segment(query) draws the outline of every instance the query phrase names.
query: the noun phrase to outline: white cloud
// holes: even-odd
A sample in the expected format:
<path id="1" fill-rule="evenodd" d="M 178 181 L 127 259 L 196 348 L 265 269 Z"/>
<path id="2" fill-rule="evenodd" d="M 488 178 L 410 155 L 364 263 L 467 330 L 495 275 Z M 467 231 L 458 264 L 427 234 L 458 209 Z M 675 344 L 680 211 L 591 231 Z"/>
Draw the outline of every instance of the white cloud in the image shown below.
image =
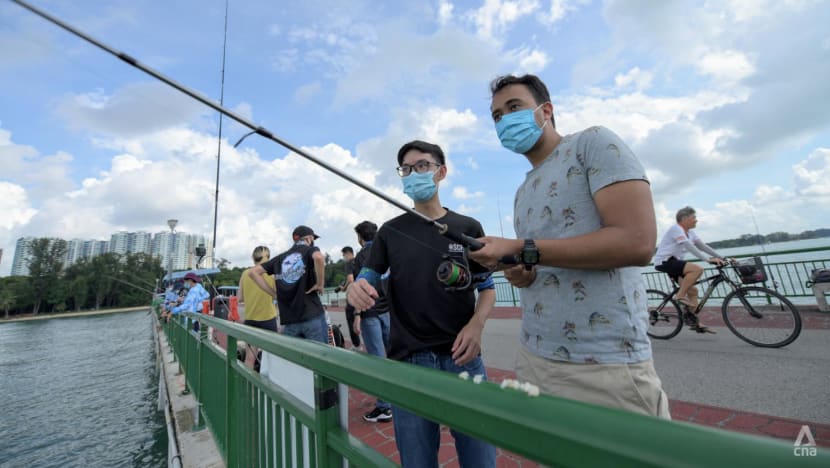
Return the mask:
<path id="1" fill-rule="evenodd" d="M 633 67 L 624 74 L 620 73 L 615 76 L 614 80 L 616 88 L 627 88 L 631 86 L 638 91 L 644 91 L 650 88 L 654 77 L 652 72 L 642 70 L 638 67 Z"/>
<path id="2" fill-rule="evenodd" d="M 25 224 L 35 215 L 36 211 L 30 205 L 24 188 L 18 185 L 0 180 L 0 213 L 4 213 L 0 218 L 0 231 L 5 230 L 11 230 L 16 226 Z"/>
<path id="3" fill-rule="evenodd" d="M 546 67 L 549 61 L 546 52 L 539 50 L 521 50 L 518 54 L 519 69 L 520 69 L 528 73 L 538 73 Z"/>
<path id="4" fill-rule="evenodd" d="M 709 75 L 717 81 L 731 83 L 736 83 L 750 76 L 756 71 L 750 59 L 745 54 L 738 51 L 731 50 L 729 51 L 709 52 L 704 54 L 697 63 L 698 68 L 702 74 Z"/>
<path id="5" fill-rule="evenodd" d="M 830 202 L 826 197 L 830 197 L 830 148 L 819 148 L 813 152 L 804 160 L 793 166 L 795 182 L 795 190 L 798 195 L 806 197 L 819 197 L 813 199 L 818 203 L 826 204 Z"/>
<path id="6" fill-rule="evenodd" d="M 463 186 L 458 186 L 453 188 L 452 193 L 453 197 L 463 200 L 475 199 L 484 197 L 484 192 L 480 191 L 475 191 L 471 192 L 467 187 Z"/>
<path id="7" fill-rule="evenodd" d="M 514 1 L 506 0 L 485 0 L 484 5 L 470 14 L 477 28 L 477 35 L 483 39 L 488 40 L 496 39 L 503 34 L 508 27 L 523 17 L 533 14 L 539 7 L 538 1 L 532 0 L 518 0 Z"/>
<path id="8" fill-rule="evenodd" d="M 569 14 L 579 9 L 582 5 L 587 4 L 590 0 L 550 0 L 550 6 L 547 13 L 542 18 L 543 23 L 551 25 L 558 23 L 562 20 Z"/>
<path id="9" fill-rule="evenodd" d="M 300 104 L 306 103 L 312 99 L 320 93 L 322 89 L 322 85 L 320 81 L 315 81 L 301 86 L 294 92 L 294 100 Z"/>
<path id="10" fill-rule="evenodd" d="M 438 18 L 439 24 L 444 25 L 448 24 L 451 20 L 453 16 L 454 5 L 448 1 L 444 0 L 441 0 L 439 4 L 438 14 Z"/>
<path id="11" fill-rule="evenodd" d="M 205 107 L 191 98 L 159 82 L 127 84 L 112 94 L 107 94 L 102 90 L 86 93 L 66 95 L 56 103 L 55 113 L 71 128 L 99 133 L 105 133 L 130 137 L 162 129 L 172 125 L 181 124 L 191 120 L 205 111 Z"/>

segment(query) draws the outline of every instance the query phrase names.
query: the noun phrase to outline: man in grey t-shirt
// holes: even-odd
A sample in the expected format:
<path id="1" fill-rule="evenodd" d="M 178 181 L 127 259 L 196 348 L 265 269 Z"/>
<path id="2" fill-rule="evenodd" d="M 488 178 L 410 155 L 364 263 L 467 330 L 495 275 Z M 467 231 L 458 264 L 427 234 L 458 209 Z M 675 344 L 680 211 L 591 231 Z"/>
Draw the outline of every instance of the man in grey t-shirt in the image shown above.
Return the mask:
<path id="1" fill-rule="evenodd" d="M 563 137 L 556 130 L 548 89 L 536 75 L 498 77 L 492 84 L 492 114 L 502 146 L 526 156 L 532 167 L 516 194 L 513 214 L 517 240 L 489 237 L 480 239 L 486 245 L 469 257 L 493 269 L 506 268 L 499 260 L 513 255 L 521 264 L 504 271 L 510 283 L 521 288 L 522 326 L 516 369 L 518 377 L 536 384 L 547 393 L 588 402 L 669 418 L 668 402 L 652 363 L 651 345 L 646 333 L 648 328 L 645 286 L 637 265 L 649 264 L 656 240 L 656 224 L 649 183 L 642 165 L 618 136 L 604 127 L 594 127 Z"/>

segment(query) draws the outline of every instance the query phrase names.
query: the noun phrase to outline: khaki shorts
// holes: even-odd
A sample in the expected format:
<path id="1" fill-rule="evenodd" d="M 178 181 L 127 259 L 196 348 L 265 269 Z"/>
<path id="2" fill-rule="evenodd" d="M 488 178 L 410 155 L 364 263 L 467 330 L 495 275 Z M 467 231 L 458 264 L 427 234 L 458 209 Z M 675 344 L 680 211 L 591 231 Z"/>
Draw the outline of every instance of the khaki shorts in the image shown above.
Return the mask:
<path id="1" fill-rule="evenodd" d="M 516 361 L 516 374 L 519 379 L 537 385 L 543 393 L 604 406 L 617 408 L 671 420 L 668 399 L 661 386 L 661 382 L 654 368 L 652 360 L 631 364 L 576 364 L 545 359 L 530 352 L 521 345 Z"/>

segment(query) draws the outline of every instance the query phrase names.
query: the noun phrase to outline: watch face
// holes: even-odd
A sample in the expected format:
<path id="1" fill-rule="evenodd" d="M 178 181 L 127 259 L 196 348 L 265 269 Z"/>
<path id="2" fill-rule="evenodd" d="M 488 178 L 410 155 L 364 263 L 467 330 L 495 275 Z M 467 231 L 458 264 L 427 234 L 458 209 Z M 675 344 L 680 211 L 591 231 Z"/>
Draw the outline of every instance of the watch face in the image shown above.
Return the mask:
<path id="1" fill-rule="evenodd" d="M 522 255 L 522 260 L 524 264 L 534 265 L 538 263 L 539 259 L 539 254 L 538 250 L 523 250 Z"/>

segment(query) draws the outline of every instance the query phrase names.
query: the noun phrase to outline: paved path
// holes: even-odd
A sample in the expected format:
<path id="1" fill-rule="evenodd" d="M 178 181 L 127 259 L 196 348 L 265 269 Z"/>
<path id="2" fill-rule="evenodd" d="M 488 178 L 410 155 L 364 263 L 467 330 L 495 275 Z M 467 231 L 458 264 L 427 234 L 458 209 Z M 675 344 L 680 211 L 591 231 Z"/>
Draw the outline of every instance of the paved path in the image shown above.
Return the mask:
<path id="1" fill-rule="evenodd" d="M 676 337 L 667 341 L 653 341 L 655 364 L 670 398 L 671 412 L 674 420 L 794 442 L 802 425 L 809 425 L 818 446 L 830 448 L 830 315 L 809 309 L 803 311 L 804 329 L 796 342 L 784 349 L 762 349 L 744 343 L 724 328 L 717 328 L 716 335 L 697 335 L 685 329 Z M 520 323 L 518 310 L 514 308 L 498 308 L 487 322 L 483 338 L 483 355 L 491 380 L 496 381 L 515 377 L 512 371 Z M 352 388 L 350 392 L 349 423 L 350 432 L 383 454 L 399 462 L 392 423 L 366 423 L 361 416 L 373 408 L 374 398 Z M 451 435 L 444 429 L 439 456 L 442 466 L 458 466 Z M 538 466 L 508 452 L 499 451 L 498 467 Z M 342 309 L 330 308 L 332 320 L 345 326 L 345 319 Z M 717 310 L 706 310 L 710 315 L 717 315 Z"/>

